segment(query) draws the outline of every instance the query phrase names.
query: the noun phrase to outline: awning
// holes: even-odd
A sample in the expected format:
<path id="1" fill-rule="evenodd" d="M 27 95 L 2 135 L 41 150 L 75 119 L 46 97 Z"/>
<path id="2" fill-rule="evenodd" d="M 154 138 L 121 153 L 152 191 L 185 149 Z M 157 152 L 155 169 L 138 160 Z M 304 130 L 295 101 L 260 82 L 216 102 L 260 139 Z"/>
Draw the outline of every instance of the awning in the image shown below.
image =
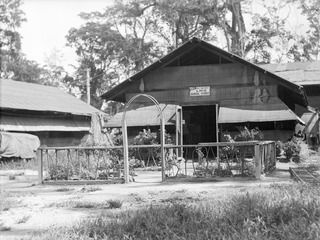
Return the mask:
<path id="1" fill-rule="evenodd" d="M 219 111 L 219 123 L 230 123 L 253 122 L 260 122 L 283 121 L 287 121 L 294 120 L 298 121 L 302 124 L 305 124 L 303 120 L 299 118 L 296 114 L 289 109 L 279 110 L 270 110 L 266 111 L 256 110 L 248 110 L 229 108 L 221 107 Z"/>
<path id="2" fill-rule="evenodd" d="M 293 112 L 289 109 L 277 110 L 247 110 L 230 108 L 220 107 L 219 112 L 219 116 L 218 123 L 232 123 L 255 122 L 263 122 L 284 121 L 288 121 L 292 120 L 297 121 L 304 125 L 306 123 L 301 119 Z M 158 112 L 155 106 L 150 106 L 148 107 L 144 107 L 133 110 L 127 111 L 126 116 L 127 127 L 144 126 L 156 126 L 160 124 L 160 120 Z M 159 104 L 163 110 L 165 122 L 166 125 L 174 125 L 175 123 L 176 105 L 171 105 Z M 121 127 L 121 122 L 123 113 L 121 112 L 112 117 L 109 121 L 105 123 L 105 127 Z"/>
<path id="3" fill-rule="evenodd" d="M 127 111 L 126 114 L 126 122 L 128 127 L 143 126 L 156 126 L 160 125 L 160 116 L 156 107 L 157 106 L 147 106 L 149 107 L 144 107 L 132 110 Z M 162 109 L 164 117 L 165 123 L 165 125 L 174 125 L 175 123 L 176 105 L 172 105 L 160 104 L 160 108 Z M 121 123 L 123 114 L 123 112 L 120 112 L 113 116 L 109 121 L 105 123 L 104 127 L 121 127 Z"/>
<path id="4" fill-rule="evenodd" d="M 56 119 L 38 118 L 26 117 L 4 116 L 0 116 L 0 129 L 5 131 L 26 132 L 50 131 L 89 131 L 90 127 L 90 121 L 84 121 L 69 119 Z"/>

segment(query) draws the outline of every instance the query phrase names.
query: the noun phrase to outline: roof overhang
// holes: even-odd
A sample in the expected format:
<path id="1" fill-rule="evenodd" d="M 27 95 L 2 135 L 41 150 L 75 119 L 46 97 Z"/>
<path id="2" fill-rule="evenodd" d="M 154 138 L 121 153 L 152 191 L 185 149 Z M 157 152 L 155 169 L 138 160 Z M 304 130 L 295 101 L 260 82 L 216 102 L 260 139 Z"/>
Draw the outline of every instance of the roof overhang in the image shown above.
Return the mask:
<path id="1" fill-rule="evenodd" d="M 59 119 L 37 118 L 27 117 L 5 116 L 0 116 L 0 129 L 5 131 L 24 132 L 29 132 L 52 131 L 61 131 L 72 132 L 89 131 L 90 127 L 90 121 L 81 120 L 67 119 Z"/>

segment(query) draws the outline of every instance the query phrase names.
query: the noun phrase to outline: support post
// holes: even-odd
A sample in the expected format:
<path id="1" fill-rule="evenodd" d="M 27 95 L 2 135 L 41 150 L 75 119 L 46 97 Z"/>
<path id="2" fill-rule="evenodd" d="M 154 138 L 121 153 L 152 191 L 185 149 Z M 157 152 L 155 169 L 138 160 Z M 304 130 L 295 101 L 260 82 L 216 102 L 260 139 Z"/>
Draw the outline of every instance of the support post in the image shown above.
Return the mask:
<path id="1" fill-rule="evenodd" d="M 219 126 L 218 122 L 219 118 L 219 108 L 218 104 L 214 105 L 216 106 L 216 141 L 218 144 L 219 140 Z M 217 146 L 217 159 L 219 162 L 220 158 L 219 151 L 219 146 Z"/>
<path id="2" fill-rule="evenodd" d="M 127 128 L 126 122 L 124 119 L 122 128 L 123 140 L 123 152 L 124 170 L 124 177 L 125 183 L 129 183 L 129 152 L 128 145 Z"/>
<path id="3" fill-rule="evenodd" d="M 44 150 L 40 149 L 40 158 L 38 158 L 38 183 L 41 184 L 43 183 L 43 151 Z"/>
<path id="4" fill-rule="evenodd" d="M 163 183 L 166 179 L 165 172 L 165 163 L 166 165 L 165 158 L 165 151 L 164 147 L 165 143 L 165 129 L 164 120 L 161 114 L 160 126 L 161 125 L 160 133 L 161 139 L 161 156 L 162 172 L 162 181 Z"/>
<path id="5" fill-rule="evenodd" d="M 254 153 L 255 169 L 255 177 L 256 179 L 260 179 L 261 177 L 261 157 L 260 144 L 258 144 L 254 146 Z"/>

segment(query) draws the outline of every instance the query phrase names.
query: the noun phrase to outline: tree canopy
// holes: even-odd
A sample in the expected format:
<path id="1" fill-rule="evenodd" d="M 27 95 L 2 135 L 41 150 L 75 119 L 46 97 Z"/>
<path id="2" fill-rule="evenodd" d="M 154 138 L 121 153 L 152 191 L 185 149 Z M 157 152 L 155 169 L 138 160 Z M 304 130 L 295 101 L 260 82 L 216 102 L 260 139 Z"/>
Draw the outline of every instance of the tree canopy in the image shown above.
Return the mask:
<path id="1" fill-rule="evenodd" d="M 25 15 L 21 9 L 21 0 L 0 0 L 0 76 L 16 80 L 59 86 L 63 85 L 70 90 L 77 89 L 84 100 L 86 100 L 86 83 L 88 73 L 91 81 L 90 95 L 92 100 L 91 104 L 100 108 L 102 103 L 99 96 L 123 80 L 142 69 L 190 39 L 196 37 L 210 42 L 226 50 L 257 64 L 275 62 L 317 60 L 320 56 L 320 4 L 318 0 L 287 0 L 275 5 L 266 0 L 259 0 L 261 11 L 252 11 L 252 2 L 242 0 L 115 0 L 113 4 L 100 11 L 81 13 L 80 17 L 84 20 L 84 24 L 79 27 L 70 29 L 66 37 L 67 45 L 73 47 L 78 57 L 79 63 L 74 73 L 67 73 L 57 62 L 49 61 L 56 56 L 50 56 L 46 64 L 42 66 L 35 62 L 27 59 L 21 51 L 21 37 L 18 30 L 21 24 L 26 20 Z M 305 17 L 309 25 L 305 34 L 296 33 L 287 27 L 288 16 L 282 12 L 288 8 L 288 4 L 292 4 L 300 9 L 301 15 Z"/>

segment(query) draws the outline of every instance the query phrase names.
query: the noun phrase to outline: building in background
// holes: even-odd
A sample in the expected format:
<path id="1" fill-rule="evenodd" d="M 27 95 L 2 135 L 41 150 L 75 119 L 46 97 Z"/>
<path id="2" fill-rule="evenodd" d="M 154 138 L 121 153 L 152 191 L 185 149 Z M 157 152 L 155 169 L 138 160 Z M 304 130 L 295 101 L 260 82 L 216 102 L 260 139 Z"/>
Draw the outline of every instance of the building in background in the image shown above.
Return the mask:
<path id="1" fill-rule="evenodd" d="M 51 146 L 69 146 L 78 145 L 85 134 L 89 133 L 92 114 L 100 111 L 71 95 L 55 87 L 17 81 L 0 79 L 0 130 L 9 132 L 28 133 L 38 136 L 42 145 Z"/>
<path id="2" fill-rule="evenodd" d="M 314 143 L 319 144 L 320 136 L 320 120 L 319 116 L 320 104 L 320 61 L 316 61 L 312 62 L 298 62 L 283 64 L 272 64 L 262 65 L 263 68 L 276 74 L 296 84 L 303 86 L 305 90 L 310 108 L 300 107 L 302 106 L 296 105 L 294 107 L 295 111 L 301 118 L 305 122 L 305 126 L 297 125 L 297 131 L 302 129 L 305 133 L 309 144 L 313 145 Z"/>

